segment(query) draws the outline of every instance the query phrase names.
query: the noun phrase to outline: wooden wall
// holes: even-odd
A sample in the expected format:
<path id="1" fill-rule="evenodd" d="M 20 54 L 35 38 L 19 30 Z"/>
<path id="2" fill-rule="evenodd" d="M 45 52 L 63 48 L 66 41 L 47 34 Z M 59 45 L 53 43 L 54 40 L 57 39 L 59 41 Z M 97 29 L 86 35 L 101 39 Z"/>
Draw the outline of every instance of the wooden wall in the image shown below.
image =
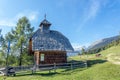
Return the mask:
<path id="1" fill-rule="evenodd" d="M 33 56 L 34 56 L 35 63 L 38 65 L 41 64 L 48 64 L 59 63 L 63 63 L 67 62 L 67 56 L 66 51 L 34 51 L 33 53 L 32 48 L 32 39 L 30 39 L 29 42 L 29 54 Z M 41 61 L 41 55 L 44 54 L 44 61 Z"/>
<path id="2" fill-rule="evenodd" d="M 35 53 L 34 51 L 34 55 L 36 59 L 35 58 L 36 62 L 37 65 L 42 64 L 48 64 L 59 63 L 63 63 L 67 62 L 67 56 L 65 51 L 44 51 L 40 52 L 36 51 Z M 44 60 L 45 61 L 41 61 L 41 58 L 43 58 Z M 44 58 L 42 57 L 44 56 Z M 42 55 L 43 56 L 41 56 L 41 55 Z M 44 55 L 43 55 L 43 54 L 44 54 Z"/>

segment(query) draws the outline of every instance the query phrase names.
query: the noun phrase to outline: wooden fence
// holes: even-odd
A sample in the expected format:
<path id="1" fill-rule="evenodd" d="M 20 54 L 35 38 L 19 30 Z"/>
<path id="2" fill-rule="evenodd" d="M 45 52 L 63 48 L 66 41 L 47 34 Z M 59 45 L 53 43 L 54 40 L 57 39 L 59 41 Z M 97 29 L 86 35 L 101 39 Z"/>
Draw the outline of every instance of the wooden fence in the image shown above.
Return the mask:
<path id="1" fill-rule="evenodd" d="M 55 64 L 57 63 L 51 64 L 45 64 L 35 65 L 23 66 L 11 67 L 14 69 L 15 73 L 22 71 L 28 71 L 28 70 L 32 72 L 32 74 L 39 70 L 42 71 L 48 70 L 50 74 L 51 70 L 53 70 L 55 73 L 57 69 L 72 69 L 70 70 L 77 68 L 85 68 L 86 67 L 87 69 L 87 62 L 71 62 L 69 63 L 59 63 Z M 6 71 L 5 67 L 4 70 L 0 70 L 4 72 Z M 9 67 L 8 66 L 8 68 L 9 68 Z"/>

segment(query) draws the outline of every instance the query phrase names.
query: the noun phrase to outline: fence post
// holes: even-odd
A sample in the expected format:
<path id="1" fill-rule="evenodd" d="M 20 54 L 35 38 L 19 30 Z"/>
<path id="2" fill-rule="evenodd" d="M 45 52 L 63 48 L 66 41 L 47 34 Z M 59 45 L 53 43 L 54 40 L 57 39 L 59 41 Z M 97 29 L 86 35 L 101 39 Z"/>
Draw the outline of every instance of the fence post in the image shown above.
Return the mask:
<path id="1" fill-rule="evenodd" d="M 73 65 L 71 61 L 71 71 L 73 69 Z"/>
<path id="2" fill-rule="evenodd" d="M 54 72 L 56 72 L 56 63 L 54 63 Z"/>
<path id="3" fill-rule="evenodd" d="M 87 61 L 84 62 L 86 63 L 84 63 L 87 69 L 88 65 L 87 67 Z"/>
<path id="4" fill-rule="evenodd" d="M 49 68 L 49 73 L 51 73 L 51 70 Z"/>
<path id="5" fill-rule="evenodd" d="M 33 75 L 36 71 L 36 65 L 34 65 L 32 69 L 32 73 Z"/>
<path id="6" fill-rule="evenodd" d="M 33 68 L 32 70 L 32 76 L 34 73 Z"/>

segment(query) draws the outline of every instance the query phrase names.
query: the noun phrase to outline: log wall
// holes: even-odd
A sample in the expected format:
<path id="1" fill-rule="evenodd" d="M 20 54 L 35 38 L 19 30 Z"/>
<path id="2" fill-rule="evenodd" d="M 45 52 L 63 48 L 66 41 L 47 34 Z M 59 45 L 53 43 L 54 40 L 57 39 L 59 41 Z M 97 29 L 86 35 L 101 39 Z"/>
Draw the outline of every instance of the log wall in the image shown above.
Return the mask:
<path id="1" fill-rule="evenodd" d="M 47 64 L 60 63 L 66 63 L 67 61 L 67 56 L 65 51 L 43 51 L 39 52 L 38 51 L 34 52 L 34 55 L 36 59 L 35 58 L 36 62 L 37 65 L 42 64 Z M 42 57 L 42 62 L 41 60 Z M 44 55 L 43 56 L 43 54 L 44 54 Z M 41 57 L 41 55 L 42 55 L 42 56 Z M 43 59 L 44 59 L 44 60 L 43 61 Z"/>

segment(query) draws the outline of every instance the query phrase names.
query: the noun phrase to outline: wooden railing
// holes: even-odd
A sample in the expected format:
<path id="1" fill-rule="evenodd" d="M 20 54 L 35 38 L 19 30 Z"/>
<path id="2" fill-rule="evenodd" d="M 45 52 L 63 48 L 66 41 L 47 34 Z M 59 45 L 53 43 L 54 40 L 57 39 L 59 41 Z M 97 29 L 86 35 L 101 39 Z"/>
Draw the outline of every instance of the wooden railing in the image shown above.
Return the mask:
<path id="1" fill-rule="evenodd" d="M 54 70 L 55 73 L 57 69 L 71 69 L 71 70 L 76 68 L 80 68 L 87 67 L 87 62 L 71 62 L 69 63 L 59 63 L 55 64 L 57 63 L 51 64 L 47 64 L 33 65 L 25 66 L 21 66 L 11 67 L 13 68 L 15 72 L 26 71 L 30 70 L 31 72 L 32 70 L 32 74 L 36 72 L 38 70 L 42 71 L 47 70 L 50 72 L 52 71 L 50 70 Z M 3 69 L 5 70 L 2 70 L 4 73 L 6 69 Z M 8 66 L 8 68 L 9 68 L 9 67 Z"/>

